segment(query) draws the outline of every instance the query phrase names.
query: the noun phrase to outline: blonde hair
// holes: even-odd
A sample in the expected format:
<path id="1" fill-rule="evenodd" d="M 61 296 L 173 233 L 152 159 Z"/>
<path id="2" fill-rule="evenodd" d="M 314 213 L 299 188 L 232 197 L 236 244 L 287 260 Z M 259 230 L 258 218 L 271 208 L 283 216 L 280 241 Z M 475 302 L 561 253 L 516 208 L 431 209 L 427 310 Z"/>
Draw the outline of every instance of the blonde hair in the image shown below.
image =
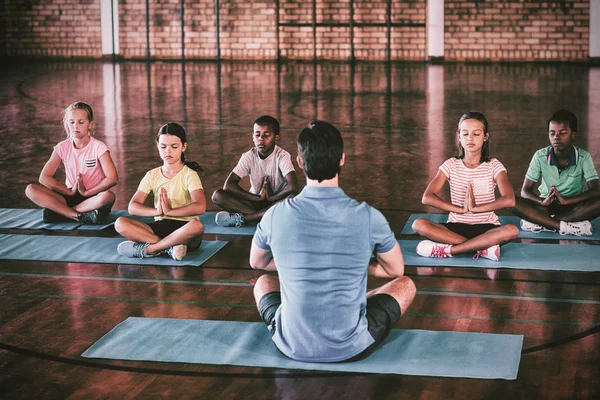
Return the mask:
<path id="1" fill-rule="evenodd" d="M 93 111 L 90 105 L 84 102 L 78 101 L 73 103 L 63 110 L 62 115 L 63 113 L 63 125 L 67 136 L 69 136 L 68 121 L 69 115 L 73 110 L 77 109 L 81 109 L 86 111 L 88 119 L 91 123 L 93 120 Z M 92 127 L 88 132 L 89 136 L 93 136 L 94 132 Z"/>

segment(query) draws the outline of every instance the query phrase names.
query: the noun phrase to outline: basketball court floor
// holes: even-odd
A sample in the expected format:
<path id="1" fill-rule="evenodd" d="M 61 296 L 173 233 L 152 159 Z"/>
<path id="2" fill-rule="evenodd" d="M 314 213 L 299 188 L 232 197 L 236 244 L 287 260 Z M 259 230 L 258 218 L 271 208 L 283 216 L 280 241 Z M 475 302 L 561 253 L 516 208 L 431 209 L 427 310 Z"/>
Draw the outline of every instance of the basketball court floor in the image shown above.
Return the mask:
<path id="1" fill-rule="evenodd" d="M 108 144 L 119 175 L 114 209 L 125 209 L 145 172 L 161 164 L 154 140 L 160 125 L 174 120 L 187 128 L 189 143 L 186 159 L 200 162 L 209 211 L 218 211 L 210 201 L 211 192 L 220 187 L 242 153 L 251 147 L 252 121 L 264 113 L 278 117 L 282 126 L 280 145 L 296 157 L 295 138 L 311 119 L 325 119 L 340 128 L 345 142 L 346 162 L 339 181 L 348 195 L 381 209 L 398 237 L 411 214 L 437 212 L 420 204 L 423 191 L 443 161 L 455 154 L 454 138 L 458 120 L 465 111 L 482 110 L 490 123 L 491 153 L 507 167 L 509 180 L 518 195 L 532 153 L 548 144 L 547 119 L 557 109 L 566 108 L 578 115 L 580 130 L 576 144 L 590 152 L 600 171 L 600 68 L 581 64 L 453 64 L 393 63 L 321 64 L 134 62 L 116 64 L 100 62 L 48 62 L 3 65 L 0 81 L 0 208 L 35 208 L 23 193 L 27 184 L 35 182 L 54 145 L 65 138 L 60 111 L 76 100 L 86 101 L 94 108 L 97 137 Z M 535 268 L 536 254 L 528 255 L 517 268 L 470 268 L 423 265 L 405 268 L 419 289 L 413 305 L 394 328 L 525 335 L 517 380 L 499 380 L 327 372 L 195 364 L 84 359 L 81 353 L 128 316 L 260 322 L 253 300 L 251 281 L 262 274 L 248 267 L 251 235 L 205 235 L 205 240 L 223 240 L 229 243 L 201 266 L 176 267 L 0 260 L 0 392 L 2 398 L 75 399 L 117 398 L 370 399 L 402 398 L 421 399 L 589 399 L 598 397 L 600 354 L 600 241 L 516 239 L 522 243 L 541 242 L 561 246 L 565 254 L 564 269 L 585 245 L 599 250 L 594 272 L 549 271 Z M 66 232 L 0 229 L 0 234 L 62 235 L 116 237 L 114 230 Z M 369 287 L 384 281 L 370 278 Z M 298 169 L 301 186 L 306 181 Z M 24 255 L 35 248 L 21 248 Z"/>

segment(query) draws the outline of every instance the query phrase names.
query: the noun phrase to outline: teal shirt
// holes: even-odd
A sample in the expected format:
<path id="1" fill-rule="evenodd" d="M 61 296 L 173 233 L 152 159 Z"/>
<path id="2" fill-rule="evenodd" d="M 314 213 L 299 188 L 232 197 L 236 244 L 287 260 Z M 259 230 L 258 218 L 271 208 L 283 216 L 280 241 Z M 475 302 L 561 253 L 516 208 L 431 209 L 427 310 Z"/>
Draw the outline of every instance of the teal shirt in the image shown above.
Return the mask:
<path id="1" fill-rule="evenodd" d="M 551 159 L 550 155 L 551 145 L 537 151 L 533 156 L 526 174 L 526 178 L 532 181 L 537 182 L 541 177 L 541 183 L 538 189 L 542 198 L 546 198 L 553 184 L 562 196 L 571 197 L 579 194 L 583 192 L 585 183 L 599 178 L 590 154 L 586 151 L 573 145 L 573 151 L 575 151 L 575 164 L 570 165 L 560 173 L 557 166 L 551 164 Z"/>

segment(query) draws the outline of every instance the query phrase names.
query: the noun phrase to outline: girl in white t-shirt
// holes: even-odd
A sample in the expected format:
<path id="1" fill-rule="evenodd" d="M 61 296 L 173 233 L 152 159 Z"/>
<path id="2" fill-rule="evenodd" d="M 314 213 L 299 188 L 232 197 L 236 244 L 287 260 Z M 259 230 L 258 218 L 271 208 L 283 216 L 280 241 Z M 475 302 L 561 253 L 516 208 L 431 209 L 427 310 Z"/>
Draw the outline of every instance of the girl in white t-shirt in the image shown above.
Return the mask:
<path id="1" fill-rule="evenodd" d="M 196 250 L 201 245 L 204 227 L 198 216 L 206 211 L 205 194 L 198 173 L 201 169 L 197 163 L 186 161 L 184 152 L 187 148 L 186 132 L 183 127 L 175 123 L 169 123 L 160 127 L 156 140 L 159 153 L 163 161 L 162 166 L 148 171 L 140 183 L 129 204 L 128 210 L 131 215 L 154 217 L 154 222 L 148 224 L 128 217 L 119 217 L 115 224 L 116 231 L 129 240 L 120 243 L 117 250 L 123 256 L 140 258 L 151 257 L 164 253 L 179 261 L 190 251 Z M 151 191 L 154 198 L 154 207 L 143 205 Z"/>
<path id="2" fill-rule="evenodd" d="M 118 183 L 117 172 L 109 151 L 106 145 L 93 137 L 94 127 L 93 112 L 91 107 L 83 102 L 75 102 L 64 110 L 63 124 L 68 138 L 55 146 L 52 154 L 40 173 L 39 184 L 29 184 L 26 189 L 26 196 L 36 204 L 43 208 L 43 220 L 47 223 L 57 222 L 76 221 L 86 224 L 96 224 L 101 223 L 102 218 L 109 213 L 115 201 L 115 194 L 108 189 Z M 53 177 L 61 163 L 64 165 L 66 180 L 64 185 Z"/>
<path id="3" fill-rule="evenodd" d="M 459 120 L 457 134 L 457 144 L 459 155 L 445 161 L 440 167 L 436 175 L 426 189 L 421 203 L 449 212 L 448 223 L 436 223 L 423 218 L 416 219 L 412 226 L 415 232 L 431 240 L 424 240 L 419 243 L 416 250 L 419 255 L 426 257 L 449 257 L 462 253 L 475 252 L 475 259 L 482 257 L 497 261 L 500 259 L 500 245 L 517 237 L 519 231 L 516 226 L 510 224 L 501 226 L 494 211 L 515 206 L 515 196 L 505 168 L 497 159 L 489 157 L 489 142 L 490 138 L 487 120 L 481 112 L 471 111 L 464 114 Z M 447 181 L 450 187 L 451 202 L 442 199 L 439 195 Z M 498 188 L 499 198 L 494 194 Z"/>

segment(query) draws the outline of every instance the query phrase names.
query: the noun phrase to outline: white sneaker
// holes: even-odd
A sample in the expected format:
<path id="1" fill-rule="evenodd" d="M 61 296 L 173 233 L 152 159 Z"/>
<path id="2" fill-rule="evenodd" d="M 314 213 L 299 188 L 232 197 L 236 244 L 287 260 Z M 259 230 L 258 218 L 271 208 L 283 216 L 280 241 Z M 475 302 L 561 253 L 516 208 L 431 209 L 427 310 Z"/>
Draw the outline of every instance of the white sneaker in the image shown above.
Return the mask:
<path id="1" fill-rule="evenodd" d="M 436 257 L 443 258 L 452 257 L 450 250 L 453 245 L 447 244 L 437 243 L 429 240 L 425 240 L 418 243 L 416 250 L 417 254 L 424 257 Z"/>
<path id="2" fill-rule="evenodd" d="M 215 218 L 215 222 L 217 226 L 232 227 L 240 227 L 244 225 L 244 216 L 240 213 L 230 213 L 226 211 L 221 211 L 216 214 Z"/>
<path id="3" fill-rule="evenodd" d="M 477 251 L 478 252 L 474 255 L 473 259 L 477 260 L 481 257 L 492 260 L 493 261 L 499 261 L 500 259 L 500 246 L 498 245 L 493 245 L 491 247 Z"/>
<path id="4" fill-rule="evenodd" d="M 520 223 L 521 229 L 522 231 L 526 231 L 530 232 L 537 233 L 544 231 L 546 231 L 555 232 L 555 231 L 542 226 L 523 219 L 521 219 Z"/>
<path id="5" fill-rule="evenodd" d="M 184 258 L 187 253 L 187 245 L 182 244 L 180 245 L 176 245 L 172 246 L 167 249 L 166 248 L 166 253 L 170 256 L 176 261 L 180 261 Z"/>
<path id="6" fill-rule="evenodd" d="M 156 254 L 147 254 L 146 249 L 150 243 L 144 243 L 127 240 L 120 243 L 117 248 L 117 252 L 121 255 L 126 257 L 135 258 L 141 258 L 139 259 L 150 257 L 154 257 Z"/>
<path id="7" fill-rule="evenodd" d="M 593 234 L 591 222 L 587 221 L 572 222 L 560 221 L 560 234 L 563 235 L 589 236 Z"/>

